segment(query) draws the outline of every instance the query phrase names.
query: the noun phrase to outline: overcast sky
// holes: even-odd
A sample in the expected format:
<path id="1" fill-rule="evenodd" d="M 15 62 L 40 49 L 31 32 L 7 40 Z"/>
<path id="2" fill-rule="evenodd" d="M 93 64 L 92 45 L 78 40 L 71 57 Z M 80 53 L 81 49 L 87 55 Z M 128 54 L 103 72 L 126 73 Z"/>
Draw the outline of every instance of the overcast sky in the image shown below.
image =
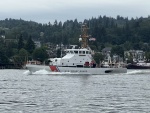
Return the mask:
<path id="1" fill-rule="evenodd" d="M 141 17 L 148 17 L 149 14 L 150 16 L 150 0 L 0 0 L 0 20 L 3 20 L 7 18 L 18 19 L 22 18 L 21 19 L 29 21 L 31 20 L 40 23 L 46 23 L 51 22 L 52 24 L 55 20 L 65 22 L 63 21 L 78 19 L 78 21 L 82 21 L 85 19 L 89 19 L 93 17 L 97 17 L 107 15 L 105 16 L 117 18 L 115 17 L 118 15 L 129 18 L 134 17 L 132 18 Z"/>

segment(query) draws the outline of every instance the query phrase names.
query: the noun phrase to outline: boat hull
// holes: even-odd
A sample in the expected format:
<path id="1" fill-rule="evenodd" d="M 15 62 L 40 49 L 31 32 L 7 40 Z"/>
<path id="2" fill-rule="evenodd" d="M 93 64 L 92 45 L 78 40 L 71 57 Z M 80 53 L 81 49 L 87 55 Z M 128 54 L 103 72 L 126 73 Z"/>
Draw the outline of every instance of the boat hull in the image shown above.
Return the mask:
<path id="1" fill-rule="evenodd" d="M 125 67 L 127 67 L 127 69 L 150 69 L 150 66 L 139 65 L 135 64 L 129 64 Z"/>
<path id="2" fill-rule="evenodd" d="M 118 68 L 92 68 L 76 67 L 62 67 L 54 66 L 38 65 L 26 65 L 27 68 L 31 73 L 34 72 L 38 71 L 43 69 L 50 72 L 62 72 L 66 73 L 81 74 L 92 74 L 97 75 L 101 74 L 116 73 L 127 73 L 127 68 L 120 68 L 122 67 Z"/>

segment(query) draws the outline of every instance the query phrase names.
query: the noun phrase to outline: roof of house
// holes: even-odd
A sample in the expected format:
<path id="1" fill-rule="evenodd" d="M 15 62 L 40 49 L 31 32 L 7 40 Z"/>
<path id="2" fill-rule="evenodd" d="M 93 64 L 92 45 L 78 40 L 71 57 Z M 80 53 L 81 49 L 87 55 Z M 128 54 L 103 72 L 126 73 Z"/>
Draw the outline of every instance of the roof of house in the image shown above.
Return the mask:
<path id="1" fill-rule="evenodd" d="M 106 48 L 102 49 L 103 53 L 105 51 L 111 51 L 112 48 L 110 47 L 104 47 Z"/>

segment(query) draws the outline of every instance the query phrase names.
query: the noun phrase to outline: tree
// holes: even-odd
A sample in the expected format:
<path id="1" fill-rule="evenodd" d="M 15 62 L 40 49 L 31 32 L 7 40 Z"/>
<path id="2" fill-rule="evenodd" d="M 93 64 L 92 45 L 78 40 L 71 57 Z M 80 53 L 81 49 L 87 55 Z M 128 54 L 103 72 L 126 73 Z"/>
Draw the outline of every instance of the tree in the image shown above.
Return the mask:
<path id="1" fill-rule="evenodd" d="M 22 48 L 19 52 L 18 56 L 19 56 L 22 62 L 25 62 L 26 61 L 28 56 L 28 52 L 24 49 Z"/>
<path id="2" fill-rule="evenodd" d="M 58 49 L 57 52 L 57 58 L 60 58 L 61 56 L 61 49 Z"/>
<path id="3" fill-rule="evenodd" d="M 124 50 L 122 46 L 117 46 L 119 45 L 112 47 L 111 53 L 114 54 L 121 56 L 119 57 L 124 57 Z"/>
<path id="4" fill-rule="evenodd" d="M 27 41 L 26 45 L 26 49 L 30 54 L 33 53 L 34 49 L 35 49 L 35 45 L 31 37 L 32 36 L 30 36 Z"/>
<path id="5" fill-rule="evenodd" d="M 24 44 L 22 35 L 20 35 L 18 43 L 18 51 L 22 48 L 24 48 Z"/>
<path id="6" fill-rule="evenodd" d="M 147 63 L 148 62 L 150 61 L 150 52 L 146 52 L 145 55 Z"/>
<path id="7" fill-rule="evenodd" d="M 40 48 L 35 49 L 33 53 L 33 59 L 36 60 L 41 61 L 42 62 L 48 58 L 48 55 L 46 49 L 44 47 L 40 47 Z"/>
<path id="8" fill-rule="evenodd" d="M 0 51 L 0 64 L 7 63 L 9 63 L 9 59 L 8 58 L 4 53 L 3 51 Z"/>
<path id="9" fill-rule="evenodd" d="M 94 55 L 94 59 L 97 64 L 99 65 L 101 61 L 102 62 L 104 60 L 104 56 L 100 53 L 95 53 Z"/>

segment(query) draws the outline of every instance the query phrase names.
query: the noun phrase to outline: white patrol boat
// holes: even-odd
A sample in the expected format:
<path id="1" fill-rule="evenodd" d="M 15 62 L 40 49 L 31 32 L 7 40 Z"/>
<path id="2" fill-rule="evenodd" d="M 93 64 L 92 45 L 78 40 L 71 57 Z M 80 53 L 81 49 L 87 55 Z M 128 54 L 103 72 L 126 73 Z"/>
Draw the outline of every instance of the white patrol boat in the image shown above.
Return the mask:
<path id="1" fill-rule="evenodd" d="M 32 72 L 38 71 L 44 69 L 47 71 L 52 72 L 66 73 L 79 74 L 92 74 L 97 75 L 109 73 L 125 73 L 127 72 L 127 68 L 122 67 L 119 65 L 111 67 L 98 67 L 94 61 L 93 57 L 92 56 L 91 50 L 88 46 L 88 42 L 87 27 L 86 25 L 82 25 L 82 31 L 81 38 L 79 38 L 79 41 L 83 42 L 81 48 L 76 49 L 74 45 L 72 48 L 73 49 L 66 49 L 66 55 L 64 57 L 60 58 L 51 58 L 50 60 L 50 64 L 48 65 L 41 65 L 27 64 L 26 66 L 29 71 Z"/>

